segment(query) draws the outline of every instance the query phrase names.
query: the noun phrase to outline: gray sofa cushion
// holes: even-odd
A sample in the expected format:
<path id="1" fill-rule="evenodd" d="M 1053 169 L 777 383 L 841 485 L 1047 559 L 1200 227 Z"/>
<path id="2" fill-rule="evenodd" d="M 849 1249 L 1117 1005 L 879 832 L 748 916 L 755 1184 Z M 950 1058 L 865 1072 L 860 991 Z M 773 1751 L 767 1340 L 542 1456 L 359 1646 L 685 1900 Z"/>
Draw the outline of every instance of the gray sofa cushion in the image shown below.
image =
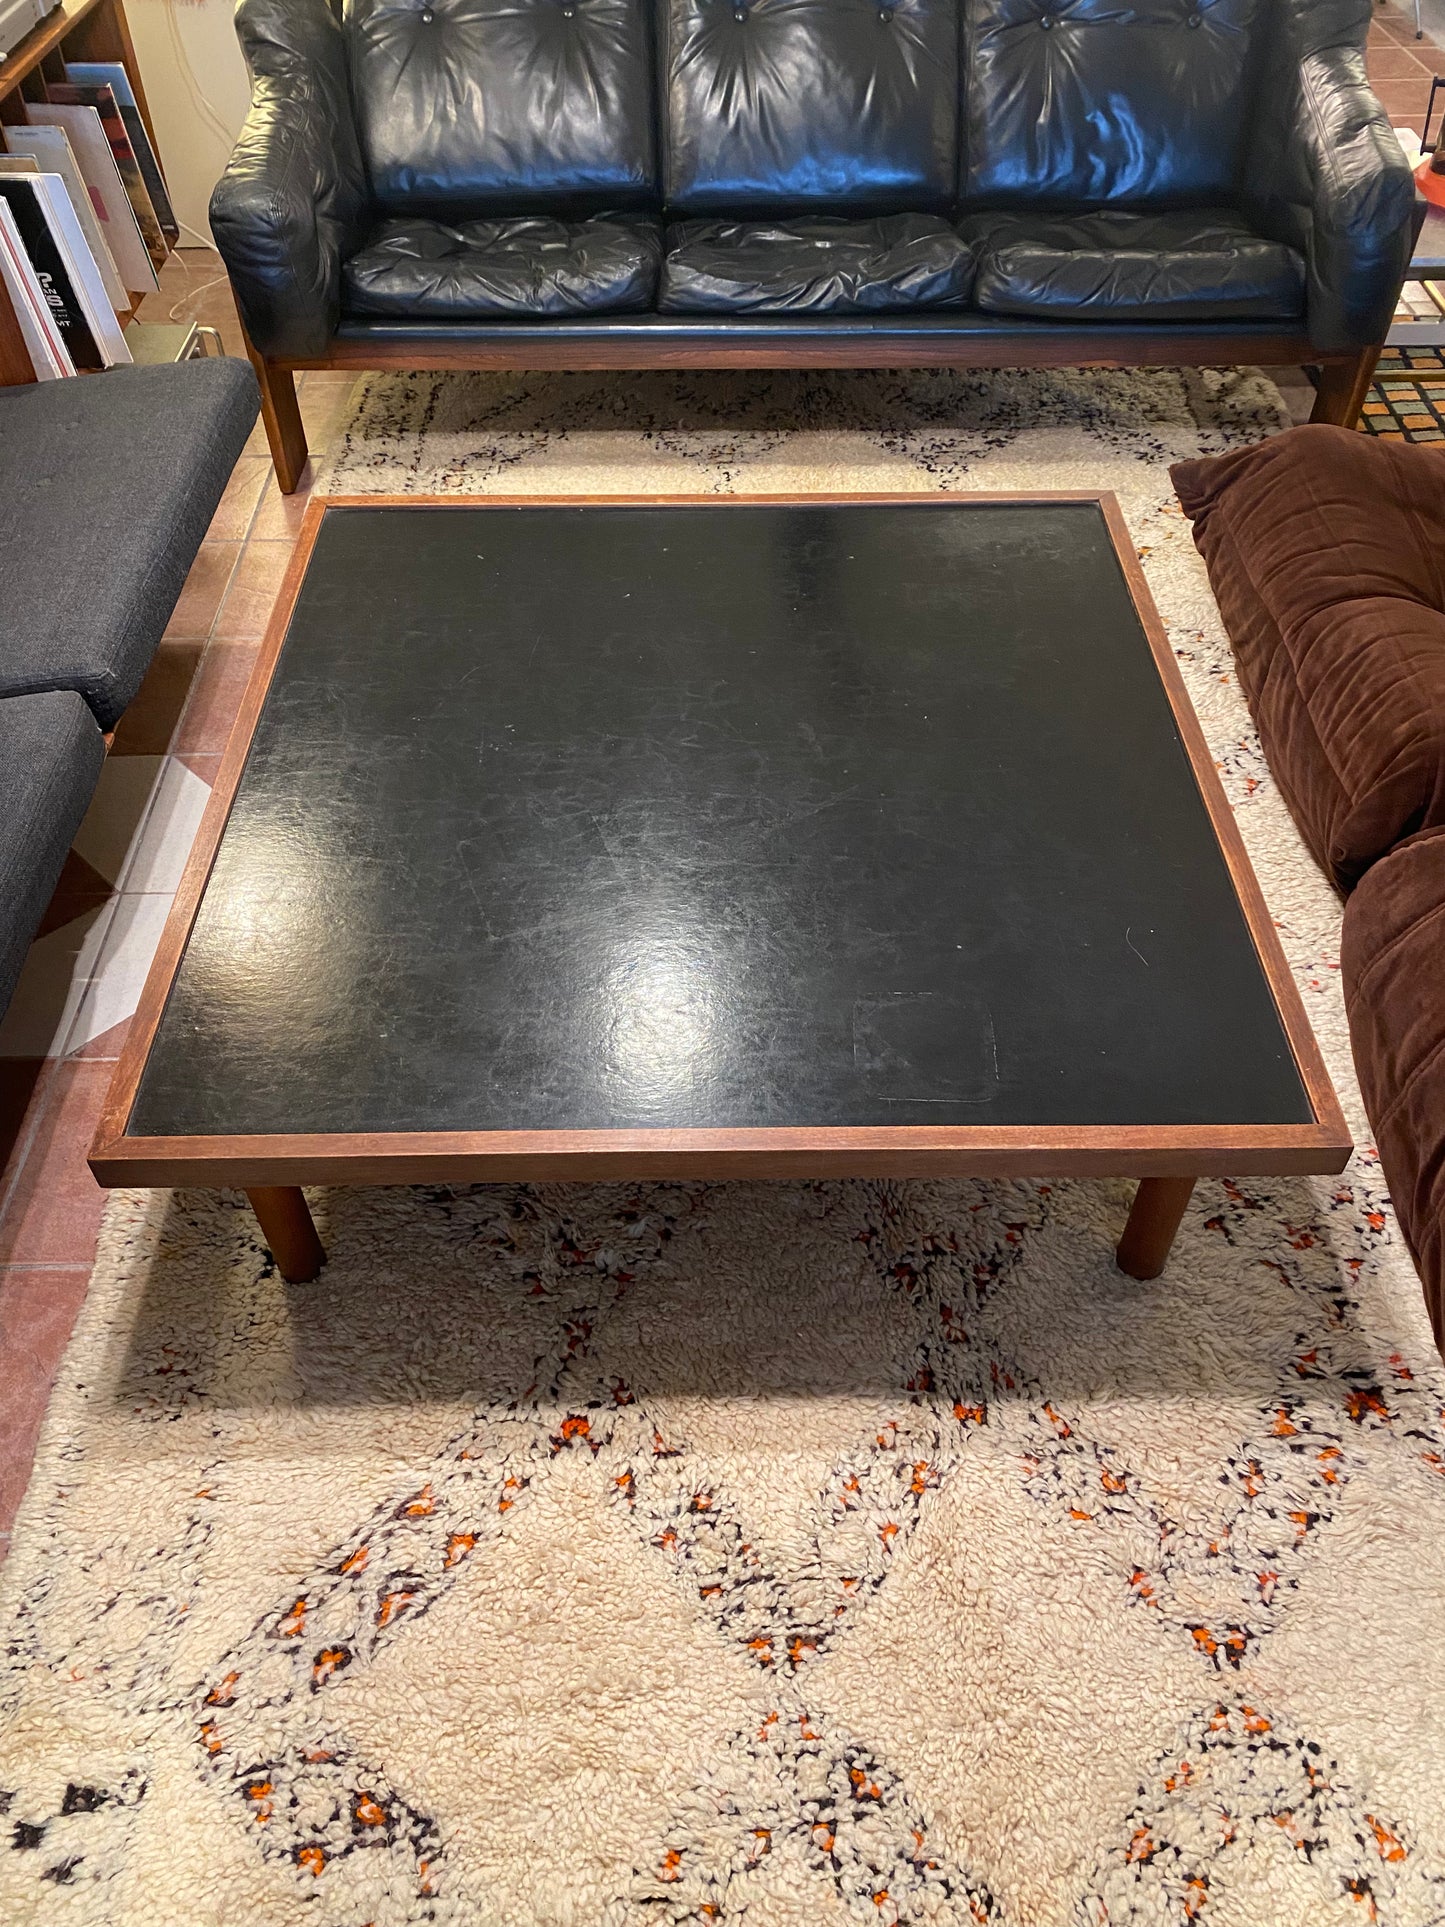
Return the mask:
<path id="1" fill-rule="evenodd" d="M 102 733 L 84 699 L 74 692 L 61 691 L 0 699 L 0 1014 L 8 1003 L 25 954 L 59 876 L 69 845 L 90 801 L 105 756 Z"/>
<path id="2" fill-rule="evenodd" d="M 63 688 L 83 694 L 104 729 L 112 728 L 140 684 L 222 492 L 259 411 L 258 385 L 247 362 L 226 358 L 171 365 L 123 367 L 93 377 L 0 390 L 0 696 Z"/>

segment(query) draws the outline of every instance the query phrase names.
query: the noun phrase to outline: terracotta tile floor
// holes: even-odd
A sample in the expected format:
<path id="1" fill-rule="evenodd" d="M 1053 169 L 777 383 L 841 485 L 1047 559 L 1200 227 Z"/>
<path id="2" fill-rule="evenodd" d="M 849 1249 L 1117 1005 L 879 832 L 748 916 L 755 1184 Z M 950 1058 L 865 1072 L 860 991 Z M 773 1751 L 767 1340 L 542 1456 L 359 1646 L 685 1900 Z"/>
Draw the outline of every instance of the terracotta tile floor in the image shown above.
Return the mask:
<path id="1" fill-rule="evenodd" d="M 1445 74 L 1445 50 L 1428 39 L 1414 40 L 1414 13 L 1392 6 L 1376 7 L 1367 50 L 1367 67 L 1371 84 L 1394 125 L 1410 127 L 1418 135 L 1423 133 L 1432 77 Z"/>
<path id="2" fill-rule="evenodd" d="M 84 1163 L 98 1111 L 292 546 L 310 479 L 293 499 L 279 496 L 259 427 L 231 481 L 188 579 L 148 678 L 120 726 L 96 796 L 0 1032 L 0 1555 L 4 1554 L 55 1372 L 84 1298 L 104 1199 Z M 1392 8 L 1379 10 L 1370 35 L 1369 69 L 1394 120 L 1421 131 L 1433 72 L 1445 72 L 1445 51 L 1429 42 L 1414 43 L 1411 20 Z M 228 352 L 240 353 L 239 328 L 217 257 L 201 249 L 175 256 L 141 319 L 196 319 L 218 327 Z M 301 404 L 313 450 L 325 449 L 355 380 L 349 375 L 309 374 L 300 381 Z M 1302 380 L 1287 384 L 1292 407 L 1307 414 L 1310 392 Z"/>

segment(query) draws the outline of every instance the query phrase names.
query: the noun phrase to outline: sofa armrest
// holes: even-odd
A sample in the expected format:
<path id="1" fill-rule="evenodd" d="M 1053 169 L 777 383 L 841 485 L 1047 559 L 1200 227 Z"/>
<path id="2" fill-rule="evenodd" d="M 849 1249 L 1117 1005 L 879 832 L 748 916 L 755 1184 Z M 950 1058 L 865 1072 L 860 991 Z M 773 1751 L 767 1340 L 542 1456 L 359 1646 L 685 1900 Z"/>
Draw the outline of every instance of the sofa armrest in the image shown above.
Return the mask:
<path id="1" fill-rule="evenodd" d="M 212 233 L 227 266 L 243 323 L 257 351 L 274 358 L 305 358 L 323 355 L 339 320 L 341 260 L 359 245 L 370 199 L 352 112 L 342 31 L 325 0 L 241 0 L 236 28 L 253 75 L 253 102 L 231 159 L 211 198 Z"/>
<path id="2" fill-rule="evenodd" d="M 1276 67 L 1264 123 L 1257 131 L 1244 180 L 1244 208 L 1261 233 L 1299 248 L 1307 264 L 1307 326 L 1312 343 L 1322 351 L 1336 353 L 1369 347 L 1385 340 L 1420 225 L 1412 173 L 1386 114 L 1370 88 L 1360 47 L 1336 44 L 1293 54 L 1287 76 Z"/>

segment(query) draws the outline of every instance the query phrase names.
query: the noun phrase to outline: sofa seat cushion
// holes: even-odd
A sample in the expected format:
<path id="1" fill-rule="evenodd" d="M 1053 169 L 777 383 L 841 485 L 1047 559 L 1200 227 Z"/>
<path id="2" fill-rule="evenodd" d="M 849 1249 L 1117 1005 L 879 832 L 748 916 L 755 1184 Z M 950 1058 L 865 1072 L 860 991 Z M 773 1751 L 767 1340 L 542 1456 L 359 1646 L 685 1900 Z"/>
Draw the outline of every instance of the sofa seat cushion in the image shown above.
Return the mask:
<path id="1" fill-rule="evenodd" d="M 1064 216 L 981 213 L 964 217 L 959 230 L 979 256 L 973 305 L 990 313 L 1099 322 L 1299 319 L 1304 313 L 1305 269 L 1301 256 L 1288 246 L 1259 237 L 1231 210 L 1148 213 L 1101 212 Z"/>
<path id="2" fill-rule="evenodd" d="M 0 391 L 0 696 L 66 688 L 83 694 L 104 730 L 113 727 L 141 682 L 260 407 L 256 379 L 245 360 L 219 358 L 172 365 L 124 366 L 87 378 Z"/>
<path id="3" fill-rule="evenodd" d="M 918 213 L 853 221 L 811 215 L 761 223 L 685 222 L 669 227 L 659 306 L 666 312 L 753 313 L 787 312 L 813 314 L 892 312 L 965 305 L 973 279 L 973 253 L 943 219 Z"/>
<path id="4" fill-rule="evenodd" d="M 348 314 L 455 321 L 484 316 L 558 316 L 610 312 L 636 312 L 654 305 L 662 243 L 658 223 L 642 216 L 615 215 L 570 222 L 541 216 L 470 220 L 451 225 L 423 219 L 385 220 L 343 268 L 343 308 Z"/>
<path id="5" fill-rule="evenodd" d="M 1346 904 L 1342 951 L 1342 970 L 1352 1044 L 1365 1103 L 1396 1215 L 1421 1275 L 1437 1345 L 1445 1352 L 1445 966 L 1445 827 L 1435 827 L 1408 838 L 1374 865 Z"/>
<path id="6" fill-rule="evenodd" d="M 29 944 L 53 891 L 72 840 L 88 806 L 104 760 L 104 739 L 88 705 L 79 693 L 63 690 L 0 699 L 0 1014 L 7 1005 Z"/>
<path id="7" fill-rule="evenodd" d="M 1170 473 L 1206 563 L 1271 770 L 1316 858 L 1345 890 L 1399 840 L 1445 820 L 1445 450 L 1384 441 L 1335 426 L 1297 427 L 1256 446 L 1174 466 Z"/>

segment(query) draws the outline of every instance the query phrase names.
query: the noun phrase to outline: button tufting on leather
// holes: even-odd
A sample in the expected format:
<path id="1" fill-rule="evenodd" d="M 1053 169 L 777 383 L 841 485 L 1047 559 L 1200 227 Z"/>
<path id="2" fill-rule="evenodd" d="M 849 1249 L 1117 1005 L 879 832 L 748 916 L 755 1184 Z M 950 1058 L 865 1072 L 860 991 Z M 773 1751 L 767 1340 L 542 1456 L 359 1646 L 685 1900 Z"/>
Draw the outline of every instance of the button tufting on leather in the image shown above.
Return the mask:
<path id="1" fill-rule="evenodd" d="M 879 10 L 878 17 L 879 21 L 884 24 L 889 24 L 892 20 L 894 16 L 894 10 L 890 7 L 885 7 Z"/>
<path id="2" fill-rule="evenodd" d="M 1040 16 L 1039 24 L 1042 31 L 1050 31 L 1054 25 L 1054 17 L 1046 13 Z"/>
<path id="3" fill-rule="evenodd" d="M 430 8 L 423 8 L 420 14 L 420 19 L 423 24 L 431 24 L 434 20 L 435 16 L 434 11 Z"/>
<path id="4" fill-rule="evenodd" d="M 1188 15 L 1186 24 L 1189 28 L 1194 29 L 1198 28 L 1202 23 L 1202 14 L 1195 12 Z"/>
<path id="5" fill-rule="evenodd" d="M 739 23 L 744 23 L 747 17 L 745 9 L 741 8 L 735 8 L 733 16 L 734 20 Z"/>

